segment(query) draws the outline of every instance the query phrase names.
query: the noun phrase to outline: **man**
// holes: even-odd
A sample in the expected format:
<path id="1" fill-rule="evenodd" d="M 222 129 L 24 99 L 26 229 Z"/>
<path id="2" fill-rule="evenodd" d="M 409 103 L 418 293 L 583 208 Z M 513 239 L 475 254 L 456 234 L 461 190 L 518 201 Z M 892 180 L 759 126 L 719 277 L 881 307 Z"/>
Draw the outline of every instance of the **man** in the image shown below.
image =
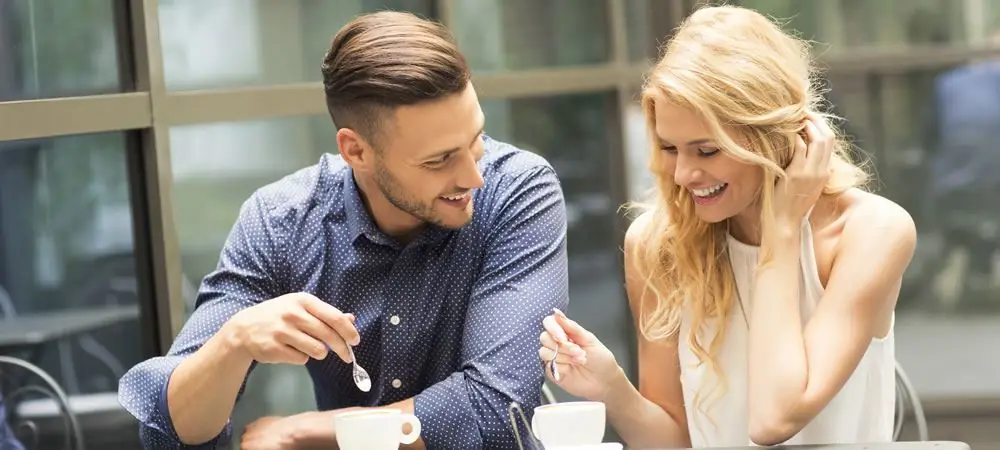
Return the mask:
<path id="1" fill-rule="evenodd" d="M 222 252 L 219 267 L 202 282 L 196 309 L 166 356 L 148 360 L 131 369 L 120 381 L 120 402 L 140 420 L 144 445 L 157 448 L 212 448 L 229 438 L 231 411 L 250 369 L 257 363 L 305 364 L 313 380 L 319 411 L 283 418 L 264 418 L 248 426 L 241 444 L 244 449 L 327 447 L 334 443 L 333 415 L 346 408 L 388 406 L 416 414 L 423 426 L 417 448 L 515 448 L 514 434 L 507 418 L 508 404 L 516 401 L 529 411 L 539 403 L 543 374 L 534 349 L 543 316 L 568 304 L 565 207 L 560 185 L 551 166 L 542 158 L 488 138 L 482 133 L 484 119 L 466 62 L 445 28 L 405 13 L 381 12 L 360 16 L 335 35 L 322 67 L 327 104 L 337 130 L 338 156 L 324 155 L 318 163 L 259 190 L 245 203 Z M 348 344 L 373 381 L 371 390 L 363 393 L 352 380 Z"/>

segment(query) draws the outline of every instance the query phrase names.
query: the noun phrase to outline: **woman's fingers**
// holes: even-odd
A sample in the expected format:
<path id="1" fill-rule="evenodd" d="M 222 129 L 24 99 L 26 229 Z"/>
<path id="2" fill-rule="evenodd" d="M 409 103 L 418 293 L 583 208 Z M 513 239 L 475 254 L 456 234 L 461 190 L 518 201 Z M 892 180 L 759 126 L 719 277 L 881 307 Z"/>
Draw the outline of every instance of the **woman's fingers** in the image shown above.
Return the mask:
<path id="1" fill-rule="evenodd" d="M 565 379 L 567 373 L 571 373 L 571 372 L 575 366 L 569 364 L 557 363 L 557 370 L 561 376 L 557 380 L 552 372 L 552 368 L 551 364 L 547 363 L 544 364 L 544 372 L 547 378 L 557 384 Z"/>
<path id="2" fill-rule="evenodd" d="M 556 342 L 548 332 L 543 332 L 540 337 L 539 358 L 548 363 L 556 356 L 556 363 L 586 365 L 586 353 L 582 348 L 575 344 L 570 342 L 561 345 Z M 558 348 L 558 357 L 556 354 Z"/>
<path id="3" fill-rule="evenodd" d="M 566 343 L 570 341 L 565 331 L 554 315 L 549 315 L 543 319 L 543 327 L 546 333 L 550 334 L 558 343 Z"/>
<path id="4" fill-rule="evenodd" d="M 583 346 L 588 346 L 593 344 L 598 341 L 593 334 L 571 319 L 558 309 L 554 309 L 554 319 L 559 327 L 568 337 L 569 341 L 574 342 Z"/>
<path id="5" fill-rule="evenodd" d="M 809 118 L 806 122 L 806 130 L 809 137 L 809 159 L 813 163 L 809 166 L 815 169 L 825 169 L 829 163 L 830 156 L 834 146 L 836 135 L 823 117 L 815 113 L 810 113 Z"/>

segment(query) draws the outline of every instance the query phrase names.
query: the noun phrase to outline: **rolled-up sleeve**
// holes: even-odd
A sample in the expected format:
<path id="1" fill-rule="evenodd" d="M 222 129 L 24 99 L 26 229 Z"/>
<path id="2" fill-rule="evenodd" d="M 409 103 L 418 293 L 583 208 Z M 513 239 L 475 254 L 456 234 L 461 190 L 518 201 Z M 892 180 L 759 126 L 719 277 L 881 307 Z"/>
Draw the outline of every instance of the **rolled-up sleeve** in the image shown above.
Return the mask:
<path id="1" fill-rule="evenodd" d="M 231 424 L 227 423 L 225 429 L 212 441 L 196 446 L 183 445 L 174 430 L 167 405 L 167 385 L 172 373 L 185 358 L 195 352 L 237 312 L 280 294 L 279 278 L 282 262 L 284 235 L 283 229 L 259 195 L 255 194 L 242 206 L 239 216 L 224 245 L 217 268 L 204 279 L 199 291 L 195 309 L 165 356 L 152 358 L 134 366 L 120 379 L 118 396 L 120 404 L 139 421 L 141 439 L 145 448 L 167 449 L 216 448 L 225 444 L 231 439 Z"/>
<path id="2" fill-rule="evenodd" d="M 463 333 L 462 369 L 414 397 L 415 413 L 422 423 L 422 436 L 428 448 L 516 448 L 515 435 L 507 413 L 511 402 L 518 402 L 530 420 L 534 408 L 539 405 L 544 374 L 537 357 L 538 339 L 543 318 L 555 308 L 566 309 L 568 302 L 568 287 L 565 202 L 558 179 L 551 167 L 541 167 L 512 178 L 512 194 L 500 211 L 487 241 L 481 275 L 473 287 Z M 521 440 L 529 439 L 527 427 L 519 425 Z"/>

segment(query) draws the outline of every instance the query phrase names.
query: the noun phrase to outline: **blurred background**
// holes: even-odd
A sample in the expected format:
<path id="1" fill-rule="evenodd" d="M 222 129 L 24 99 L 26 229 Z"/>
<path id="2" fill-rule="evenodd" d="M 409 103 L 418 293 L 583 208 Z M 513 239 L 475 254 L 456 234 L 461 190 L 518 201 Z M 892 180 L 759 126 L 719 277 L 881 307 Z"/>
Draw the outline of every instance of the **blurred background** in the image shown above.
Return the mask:
<path id="1" fill-rule="evenodd" d="M 643 74 L 676 24 L 702 1 L 669 0 L 0 0 L 0 352 L 33 360 L 63 387 L 90 448 L 138 448 L 134 422 L 116 403 L 117 380 L 130 365 L 164 352 L 190 312 L 200 279 L 212 270 L 241 203 L 257 188 L 337 150 L 323 100 L 319 67 L 331 36 L 355 14 L 383 9 L 407 10 L 442 21 L 452 29 L 474 69 L 490 135 L 546 156 L 561 175 L 569 212 L 570 313 L 610 345 L 631 377 L 635 374 L 634 339 L 622 284 L 621 243 L 627 222 L 617 208 L 650 188 L 645 166 L 648 145 L 637 97 Z M 745 0 L 732 2 L 784 19 L 785 27 L 811 40 L 826 72 L 827 97 L 879 177 L 875 190 L 903 205 L 916 220 L 920 235 L 918 252 L 907 276 L 896 314 L 897 358 L 910 375 L 927 412 L 932 439 L 961 439 L 976 448 L 1000 448 L 1000 357 L 1000 268 L 997 259 L 1000 242 L 1000 147 L 1000 0 Z M 286 415 L 315 408 L 311 384 L 304 368 L 270 366 L 257 368 L 234 419 L 236 430 L 262 415 Z M 66 435 L 53 401 L 33 400 L 21 404 L 21 417 L 34 418 L 44 439 Z"/>

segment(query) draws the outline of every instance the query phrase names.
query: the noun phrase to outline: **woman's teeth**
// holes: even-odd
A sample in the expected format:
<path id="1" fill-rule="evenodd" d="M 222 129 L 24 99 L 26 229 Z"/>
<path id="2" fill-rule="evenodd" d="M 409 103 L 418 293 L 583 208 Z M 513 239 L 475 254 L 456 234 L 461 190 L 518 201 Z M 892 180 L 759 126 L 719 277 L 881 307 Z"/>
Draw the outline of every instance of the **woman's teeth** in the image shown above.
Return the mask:
<path id="1" fill-rule="evenodd" d="M 717 193 L 723 188 L 727 186 L 727 183 L 723 183 L 712 187 L 701 189 L 691 189 L 690 191 L 695 195 L 699 197 L 711 197 Z"/>

